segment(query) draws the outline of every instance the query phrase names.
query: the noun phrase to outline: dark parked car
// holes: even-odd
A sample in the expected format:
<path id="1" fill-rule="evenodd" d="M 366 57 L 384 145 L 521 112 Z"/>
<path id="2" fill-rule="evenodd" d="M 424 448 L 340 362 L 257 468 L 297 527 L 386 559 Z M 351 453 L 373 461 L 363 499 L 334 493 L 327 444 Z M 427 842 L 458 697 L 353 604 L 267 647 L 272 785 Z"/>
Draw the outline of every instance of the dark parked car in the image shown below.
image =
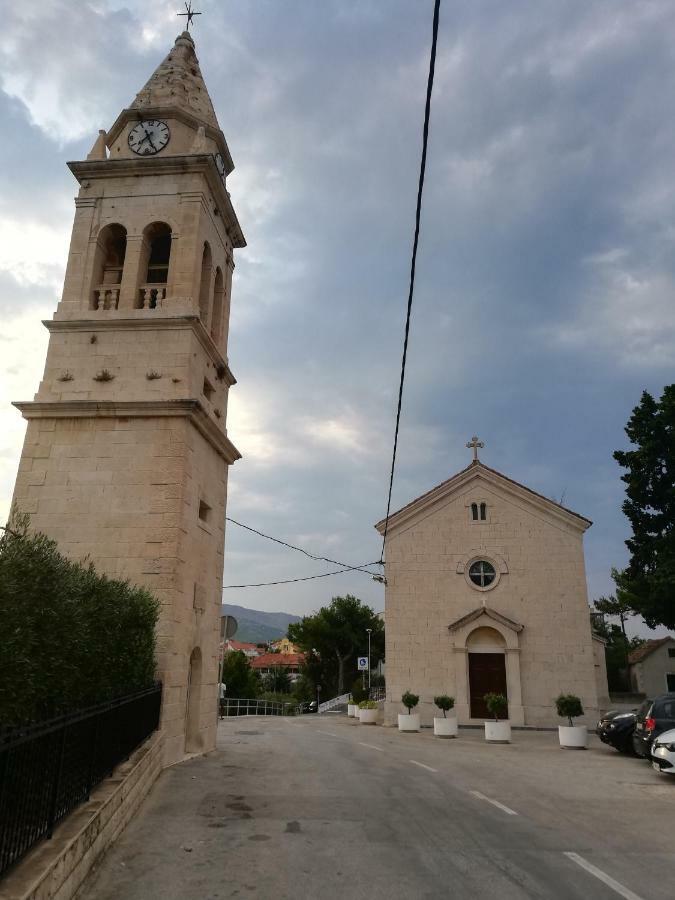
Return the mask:
<path id="1" fill-rule="evenodd" d="M 637 712 L 636 723 L 632 738 L 634 751 L 639 757 L 650 758 L 651 745 L 655 738 L 662 733 L 675 728 L 675 693 L 667 693 L 644 701 Z"/>
<path id="2" fill-rule="evenodd" d="M 613 747 L 621 753 L 633 753 L 632 737 L 636 723 L 637 711 L 630 711 L 610 710 L 602 716 L 597 725 L 596 732 L 601 741 Z"/>
<path id="3" fill-rule="evenodd" d="M 297 709 L 299 714 L 303 714 L 316 713 L 318 706 L 316 699 L 312 701 L 306 701 L 300 704 Z"/>

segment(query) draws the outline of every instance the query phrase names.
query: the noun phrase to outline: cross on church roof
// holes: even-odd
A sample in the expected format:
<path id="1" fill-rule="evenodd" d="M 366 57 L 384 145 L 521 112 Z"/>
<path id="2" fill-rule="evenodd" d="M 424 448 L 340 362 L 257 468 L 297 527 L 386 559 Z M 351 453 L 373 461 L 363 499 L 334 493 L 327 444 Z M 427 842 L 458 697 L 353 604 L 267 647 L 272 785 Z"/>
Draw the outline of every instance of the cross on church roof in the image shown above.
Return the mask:
<path id="1" fill-rule="evenodd" d="M 182 13 L 178 13 L 177 16 L 182 16 L 187 18 L 186 26 L 186 30 L 189 31 L 194 16 L 203 14 L 201 12 L 197 12 L 192 10 L 192 0 L 187 0 L 189 1 L 184 3 L 186 12 Z"/>
<path id="2" fill-rule="evenodd" d="M 473 449 L 473 461 L 478 463 L 478 450 L 484 448 L 485 445 L 484 442 L 480 441 L 475 434 L 470 441 L 465 445 L 469 449 Z"/>

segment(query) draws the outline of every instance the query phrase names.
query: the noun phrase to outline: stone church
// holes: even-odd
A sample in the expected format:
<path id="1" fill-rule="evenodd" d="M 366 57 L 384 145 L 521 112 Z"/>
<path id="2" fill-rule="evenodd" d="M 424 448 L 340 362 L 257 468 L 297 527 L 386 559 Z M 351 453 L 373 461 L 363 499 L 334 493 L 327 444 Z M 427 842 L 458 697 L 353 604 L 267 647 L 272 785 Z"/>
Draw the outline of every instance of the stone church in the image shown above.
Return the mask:
<path id="1" fill-rule="evenodd" d="M 108 132 L 101 132 L 86 160 L 68 163 L 79 187 L 63 292 L 53 318 L 45 323 L 50 335 L 44 376 L 33 400 L 15 403 L 28 423 L 14 496 L 18 508 L 31 515 L 31 526 L 54 538 L 63 552 L 78 560 L 88 555 L 101 572 L 147 586 L 161 601 L 158 641 L 159 673 L 164 685 L 162 719 L 166 763 L 215 747 L 219 635 L 228 468 L 239 456 L 226 431 L 228 391 L 236 383 L 228 364 L 227 349 L 234 248 L 246 246 L 227 188 L 234 165 L 202 76 L 191 35 L 185 31 L 129 107 L 122 111 Z"/>
<path id="2" fill-rule="evenodd" d="M 477 438 L 468 444 L 475 452 L 471 465 L 390 516 L 385 545 L 386 680 L 385 724 L 394 724 L 402 706 L 399 699 L 407 689 L 420 696 L 421 723 L 429 725 L 436 713 L 432 698 L 441 694 L 453 695 L 459 723 L 481 723 L 488 714 L 483 697 L 488 692 L 504 693 L 508 699 L 508 715 L 513 725 L 559 725 L 553 701 L 562 692 L 580 696 L 589 723 L 608 696 L 603 641 L 592 634 L 586 586 L 583 537 L 592 522 L 479 462 Z M 383 535 L 385 521 L 375 526 Z"/>

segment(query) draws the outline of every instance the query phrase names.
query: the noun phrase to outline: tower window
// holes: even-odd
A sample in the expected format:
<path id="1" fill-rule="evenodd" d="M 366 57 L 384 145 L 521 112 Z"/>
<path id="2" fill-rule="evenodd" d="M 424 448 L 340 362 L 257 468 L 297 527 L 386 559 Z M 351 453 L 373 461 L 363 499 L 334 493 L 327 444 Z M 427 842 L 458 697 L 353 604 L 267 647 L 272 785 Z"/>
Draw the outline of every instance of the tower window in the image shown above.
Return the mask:
<path id="1" fill-rule="evenodd" d="M 480 520 L 485 521 L 487 517 L 486 513 L 487 511 L 486 503 L 481 501 L 480 506 Z"/>
<path id="2" fill-rule="evenodd" d="M 199 500 L 199 506 L 198 515 L 200 520 L 206 523 L 208 523 L 210 520 L 212 509 L 204 500 Z"/>
<path id="3" fill-rule="evenodd" d="M 211 384 L 207 379 L 204 379 L 203 386 L 203 393 L 207 400 L 211 401 L 214 395 L 215 391 L 214 387 Z"/>
<path id="4" fill-rule="evenodd" d="M 101 229 L 98 237 L 94 264 L 93 281 L 93 290 L 91 308 L 96 309 L 117 309 L 119 300 L 119 287 L 121 283 L 126 252 L 127 236 L 125 228 L 118 224 L 110 224 Z"/>
<path id="5" fill-rule="evenodd" d="M 146 230 L 147 251 L 148 257 L 146 283 L 151 284 L 166 284 L 168 279 L 168 273 L 171 249 L 172 234 L 170 226 L 165 223 L 155 223 Z"/>
<path id="6" fill-rule="evenodd" d="M 200 318 L 206 327 L 207 326 L 209 311 L 209 306 L 211 290 L 212 266 L 212 259 L 211 250 L 208 242 L 205 242 L 203 249 L 200 281 L 199 302 L 199 310 Z"/>
<path id="7" fill-rule="evenodd" d="M 471 516 L 473 521 L 477 521 L 479 517 L 478 503 L 472 503 L 471 506 Z"/>
<path id="8" fill-rule="evenodd" d="M 218 342 L 221 335 L 222 325 L 224 294 L 224 283 L 222 270 L 217 266 L 214 285 L 213 312 L 211 326 L 211 335 L 214 341 Z"/>

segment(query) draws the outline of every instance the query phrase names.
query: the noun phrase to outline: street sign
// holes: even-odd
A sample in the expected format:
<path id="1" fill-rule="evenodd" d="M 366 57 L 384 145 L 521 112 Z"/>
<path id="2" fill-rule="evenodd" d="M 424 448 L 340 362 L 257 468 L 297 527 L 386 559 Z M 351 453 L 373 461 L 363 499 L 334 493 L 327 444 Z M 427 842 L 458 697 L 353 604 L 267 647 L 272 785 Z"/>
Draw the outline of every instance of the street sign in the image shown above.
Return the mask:
<path id="1" fill-rule="evenodd" d="M 362 657 L 358 657 L 358 671 L 368 671 L 369 667 L 369 661 L 367 656 Z"/>
<path id="2" fill-rule="evenodd" d="M 227 615 L 222 615 L 221 618 L 220 628 L 221 634 L 221 640 L 225 640 L 234 636 L 238 628 L 237 620 L 233 616 Z"/>

